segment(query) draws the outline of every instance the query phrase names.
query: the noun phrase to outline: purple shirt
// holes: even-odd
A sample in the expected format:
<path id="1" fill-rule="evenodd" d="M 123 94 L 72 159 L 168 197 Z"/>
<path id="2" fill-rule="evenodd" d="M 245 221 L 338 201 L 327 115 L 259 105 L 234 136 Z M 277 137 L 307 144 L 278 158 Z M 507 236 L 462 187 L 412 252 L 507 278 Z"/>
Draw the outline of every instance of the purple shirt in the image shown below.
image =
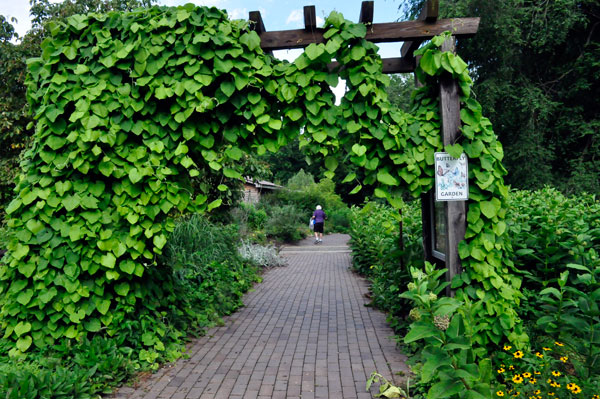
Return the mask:
<path id="1" fill-rule="evenodd" d="M 326 216 L 325 212 L 321 209 L 319 209 L 314 211 L 313 216 L 315 219 L 315 223 L 323 223 L 326 217 Z"/>

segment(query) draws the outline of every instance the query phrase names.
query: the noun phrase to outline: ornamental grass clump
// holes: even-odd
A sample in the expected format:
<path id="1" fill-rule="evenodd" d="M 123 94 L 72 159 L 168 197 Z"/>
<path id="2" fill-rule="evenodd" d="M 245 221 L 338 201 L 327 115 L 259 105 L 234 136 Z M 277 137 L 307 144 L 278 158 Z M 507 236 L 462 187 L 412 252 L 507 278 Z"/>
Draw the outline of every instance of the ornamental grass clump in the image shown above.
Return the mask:
<path id="1" fill-rule="evenodd" d="M 535 399 L 550 398 L 598 398 L 600 381 L 594 381 L 593 379 L 583 380 L 576 375 L 570 358 L 572 355 L 566 352 L 564 343 L 556 341 L 548 346 L 544 346 L 539 350 L 517 350 L 510 345 L 504 345 L 503 350 L 496 354 L 496 363 L 495 372 L 498 384 L 494 389 L 495 397 L 518 397 Z"/>

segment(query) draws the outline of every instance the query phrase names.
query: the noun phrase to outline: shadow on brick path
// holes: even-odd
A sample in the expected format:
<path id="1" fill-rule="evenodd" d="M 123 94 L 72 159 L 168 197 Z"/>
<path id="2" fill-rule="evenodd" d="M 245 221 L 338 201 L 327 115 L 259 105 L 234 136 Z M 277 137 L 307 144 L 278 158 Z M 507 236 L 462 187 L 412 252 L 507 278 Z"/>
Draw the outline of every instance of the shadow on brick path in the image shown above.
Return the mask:
<path id="1" fill-rule="evenodd" d="M 206 336 L 194 340 L 189 347 L 190 358 L 181 360 L 161 369 L 138 388 L 123 387 L 110 397 L 115 399 L 162 398 L 180 399 L 217 398 L 238 399 L 267 398 L 308 399 L 317 398 L 348 399 L 368 399 L 373 396 L 365 390 L 367 378 L 374 370 L 398 382 L 406 372 L 405 357 L 396 349 L 392 331 L 386 324 L 384 314 L 364 305 L 367 301 L 364 295 L 368 290 L 367 282 L 349 270 L 351 259 L 347 235 L 336 234 L 325 236 L 322 244 L 315 245 L 313 239 L 305 239 L 297 245 L 283 247 L 282 252 L 290 266 L 271 269 L 265 273 L 263 282 L 244 297 L 245 306 L 236 313 L 224 318 L 224 326 L 210 329 Z"/>

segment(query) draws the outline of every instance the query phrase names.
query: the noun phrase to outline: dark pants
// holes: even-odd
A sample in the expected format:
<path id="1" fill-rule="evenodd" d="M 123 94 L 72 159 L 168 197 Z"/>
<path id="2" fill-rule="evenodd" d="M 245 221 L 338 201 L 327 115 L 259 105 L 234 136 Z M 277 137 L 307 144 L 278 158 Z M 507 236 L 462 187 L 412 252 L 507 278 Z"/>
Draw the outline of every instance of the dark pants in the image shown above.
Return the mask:
<path id="1" fill-rule="evenodd" d="M 314 232 L 319 233 L 323 233 L 323 229 L 324 223 L 322 222 L 318 223 L 314 223 Z"/>

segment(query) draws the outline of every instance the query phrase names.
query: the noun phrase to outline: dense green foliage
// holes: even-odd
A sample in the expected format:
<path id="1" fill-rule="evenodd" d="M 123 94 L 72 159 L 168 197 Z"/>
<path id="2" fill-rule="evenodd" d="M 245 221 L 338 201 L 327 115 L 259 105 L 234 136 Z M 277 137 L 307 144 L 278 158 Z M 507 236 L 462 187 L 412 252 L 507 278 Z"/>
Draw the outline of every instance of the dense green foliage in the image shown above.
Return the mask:
<path id="1" fill-rule="evenodd" d="M 48 21 L 63 21 L 68 17 L 75 14 L 84 14 L 90 12 L 107 12 L 113 10 L 127 11 L 137 8 L 150 6 L 155 0 L 69 0 L 58 3 L 54 3 L 47 0 L 32 0 L 30 12 L 32 19 L 32 29 L 23 37 L 18 38 L 17 44 L 12 42 L 17 38 L 12 23 L 0 15 L 0 92 L 4 94 L 0 100 L 0 223 L 5 218 L 4 209 L 12 197 L 12 192 L 14 188 L 14 181 L 19 171 L 19 159 L 31 143 L 31 137 L 35 130 L 28 125 L 32 120 L 27 103 L 25 79 L 27 70 L 26 62 L 28 58 L 41 56 L 41 43 L 49 34 L 47 27 Z"/>
<path id="2" fill-rule="evenodd" d="M 352 237 L 355 266 L 369 277 L 372 283 L 373 303 L 389 312 L 390 323 L 396 328 L 407 328 L 407 321 L 404 317 L 409 310 L 410 329 L 404 340 L 415 354 L 412 358 L 413 368 L 421 377 L 418 391 L 428 392 L 424 397 L 441 397 L 443 386 L 451 397 L 480 397 L 469 392 L 475 385 L 482 396 L 488 398 L 491 388 L 507 393 L 507 388 L 520 388 L 519 383 L 511 380 L 515 374 L 560 370 L 567 375 L 564 383 L 575 384 L 587 393 L 597 393 L 599 389 L 600 325 L 600 263 L 597 256 L 600 250 L 599 201 L 592 195 L 566 197 L 555 189 L 546 188 L 538 191 L 512 191 L 507 202 L 506 225 L 515 247 L 514 263 L 523 277 L 522 298 L 517 309 L 529 336 L 539 353 L 548 357 L 544 363 L 534 352 L 519 364 L 519 371 L 508 371 L 508 365 L 518 361 L 512 354 L 518 349 L 507 343 L 504 350 L 495 345 L 482 346 L 476 335 L 485 321 L 477 316 L 479 303 L 466 299 L 456 300 L 438 299 L 443 271 L 434 269 L 428 264 L 423 268 L 421 258 L 409 260 L 400 271 L 396 265 L 405 263 L 397 251 L 395 259 L 387 254 L 398 249 L 397 215 L 393 211 L 370 204 L 362 210 L 354 209 Z M 420 245 L 421 236 L 407 234 L 404 246 Z M 413 224 L 410 210 L 404 207 L 404 226 Z M 545 379 L 535 377 L 539 382 L 535 389 L 550 389 Z M 367 247 L 383 245 L 382 251 L 369 253 Z M 571 397 L 564 385 L 559 397 Z M 490 360 L 494 362 L 493 373 L 498 379 L 490 378 Z M 473 367 L 473 356 L 480 358 L 479 367 Z M 395 285 L 397 275 L 403 275 L 397 289 Z M 397 268 L 385 270 L 385 265 L 394 263 Z M 456 372 L 466 379 L 459 382 Z M 459 334 L 450 327 L 454 322 Z M 541 347 L 554 349 L 551 353 Z M 514 359 L 509 364 L 506 357 Z M 404 283 L 411 280 L 407 288 Z"/>
<path id="3" fill-rule="evenodd" d="M 124 382 L 132 376 L 136 368 L 135 362 L 131 358 L 131 348 L 120 346 L 116 340 L 106 338 L 96 337 L 90 341 L 86 340 L 73 346 L 66 345 L 54 347 L 55 351 L 43 353 L 40 357 L 26 361 L 9 359 L 6 353 L 0 353 L 5 359 L 0 365 L 0 395 L 8 399 L 37 399 L 41 398 L 54 399 L 76 399 L 95 398 L 100 393 L 107 393 L 116 386 Z"/>
<path id="4" fill-rule="evenodd" d="M 568 349 L 578 354 L 570 359 L 579 376 L 587 378 L 600 375 L 600 260 L 598 255 L 600 251 L 600 204 L 594 195 L 582 195 L 567 197 L 554 189 L 547 188 L 535 192 L 521 191 L 511 194 L 508 223 L 517 255 L 515 265 L 524 273 L 523 288 L 524 299 L 520 314 L 531 323 L 529 328 L 533 336 L 551 335 L 565 343 Z"/>
<path id="5" fill-rule="evenodd" d="M 142 312 L 140 320 L 128 320 L 120 334 L 110 337 L 97 334 L 80 342 L 62 339 L 57 344 L 28 354 L 27 358 L 8 356 L 13 346 L 9 340 L 0 340 L 0 356 L 4 359 L 0 366 L 0 394 L 9 398 L 75 398 L 97 397 L 98 393 L 105 393 L 132 377 L 135 372 L 150 368 L 155 369 L 160 361 L 170 361 L 180 356 L 185 347 L 183 339 L 186 335 L 200 333 L 204 329 L 221 322 L 221 316 L 229 314 L 242 305 L 241 297 L 259 278 L 255 261 L 241 257 L 238 252 L 239 238 L 235 227 L 218 225 L 208 222 L 206 218 L 196 215 L 176 220 L 176 226 L 167 243 L 160 262 L 164 264 L 160 277 L 163 289 L 169 294 L 160 304 L 151 298 L 146 299 L 160 314 L 160 320 L 154 320 Z M 276 256 L 271 256 L 270 262 L 279 261 Z"/>
<path id="6" fill-rule="evenodd" d="M 485 114 L 489 116 L 505 148 L 504 164 L 508 170 L 507 182 L 516 188 L 535 189 L 548 184 L 570 193 L 589 192 L 600 193 L 600 164 L 597 158 L 600 148 L 600 80 L 600 4 L 595 0 L 526 1 L 519 0 L 440 0 L 440 17 L 481 17 L 478 33 L 473 38 L 458 41 L 458 52 L 467 60 L 474 75 L 474 89 Z M 408 0 L 408 14 L 414 15 L 424 0 Z"/>

